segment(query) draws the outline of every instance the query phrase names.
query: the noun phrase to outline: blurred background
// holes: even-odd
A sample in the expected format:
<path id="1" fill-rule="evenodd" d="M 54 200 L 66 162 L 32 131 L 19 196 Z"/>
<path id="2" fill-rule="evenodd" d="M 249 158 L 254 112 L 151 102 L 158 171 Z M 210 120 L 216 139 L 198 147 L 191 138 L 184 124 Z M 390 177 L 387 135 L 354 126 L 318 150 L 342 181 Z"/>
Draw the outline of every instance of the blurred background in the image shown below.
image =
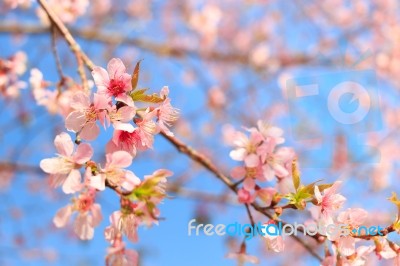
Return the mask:
<path id="1" fill-rule="evenodd" d="M 396 209 L 386 200 L 393 191 L 399 191 L 398 172 L 400 111 L 399 107 L 400 39 L 399 2 L 394 0 L 348 1 L 337 0 L 313 1 L 222 0 L 218 1 L 104 0 L 49 0 L 50 4 L 65 23 L 82 48 L 96 65 L 104 67 L 112 57 L 121 57 L 131 73 L 137 61 L 142 59 L 139 85 L 157 93 L 164 85 L 169 86 L 172 104 L 180 110 L 181 117 L 172 130 L 178 138 L 207 155 L 225 173 L 238 164 L 229 158 L 229 149 L 224 140 L 224 134 L 232 126 L 236 128 L 255 126 L 260 119 L 284 129 L 286 141 L 284 145 L 295 149 L 302 164 L 302 178 L 306 184 L 321 179 L 332 182 L 338 179 L 345 181 L 340 193 L 348 199 L 345 207 L 362 207 L 370 212 L 369 223 L 387 225 L 394 220 Z M 0 63 L 17 58 L 21 63 L 26 59 L 26 66 L 18 70 L 18 84 L 9 85 L 0 65 L 0 265 L 103 265 L 107 244 L 103 236 L 103 228 L 109 224 L 108 215 L 119 208 L 119 200 L 111 190 L 101 194 L 98 199 L 103 208 L 103 223 L 96 229 L 94 240 L 85 242 L 78 240 L 71 228 L 57 230 L 51 222 L 55 212 L 69 202 L 69 196 L 48 186 L 46 175 L 38 167 L 40 160 L 54 156 L 53 138 L 65 129 L 59 101 L 53 108 L 37 105 L 32 93 L 32 85 L 29 81 L 31 68 L 38 68 L 55 91 L 59 80 L 52 44 L 56 46 L 64 74 L 79 82 L 76 59 L 62 38 L 51 34 L 47 17 L 33 0 L 0 0 Z M 140 253 L 140 265 L 150 266 L 154 265 L 236 265 L 236 261 L 224 259 L 225 254 L 237 250 L 242 240 L 229 237 L 188 237 L 187 224 L 192 219 L 215 223 L 249 222 L 244 206 L 237 203 L 235 196 L 216 178 L 183 155 L 161 137 L 156 137 L 154 149 L 138 154 L 131 168 L 140 178 L 160 168 L 170 169 L 175 173 L 170 182 L 169 196 L 160 207 L 163 219 L 157 227 L 139 229 L 139 243 L 129 244 Z M 305 77 L 317 77 L 333 86 L 345 72 L 349 79 L 357 78 L 374 91 L 375 115 L 372 127 L 351 133 L 359 134 L 359 141 L 375 148 L 375 152 L 367 155 L 375 160 L 354 163 L 358 150 L 348 149 L 346 138 L 349 132 L 326 117 L 324 95 L 320 95 L 300 112 L 290 107 L 289 83 Z M 259 256 L 264 265 L 320 265 L 298 244 L 288 237 L 284 253 L 274 253 L 267 250 L 264 242 L 257 239 L 248 242 L 248 253 Z M 319 133 L 319 140 L 331 144 L 328 150 L 309 152 L 311 144 L 300 140 L 298 133 L 311 130 Z M 300 214 L 288 211 L 285 220 L 304 222 L 310 215 L 306 211 Z M 92 144 L 99 148 L 110 139 L 112 130 L 102 131 L 99 138 Z M 392 265 L 391 261 L 379 261 L 372 254 L 368 265 Z M 94 159 L 103 162 L 104 154 L 96 153 Z M 327 159 L 323 165 L 312 163 L 322 157 Z M 318 252 L 323 255 L 323 246 L 315 246 Z M 367 71 L 371 80 L 362 75 Z"/>

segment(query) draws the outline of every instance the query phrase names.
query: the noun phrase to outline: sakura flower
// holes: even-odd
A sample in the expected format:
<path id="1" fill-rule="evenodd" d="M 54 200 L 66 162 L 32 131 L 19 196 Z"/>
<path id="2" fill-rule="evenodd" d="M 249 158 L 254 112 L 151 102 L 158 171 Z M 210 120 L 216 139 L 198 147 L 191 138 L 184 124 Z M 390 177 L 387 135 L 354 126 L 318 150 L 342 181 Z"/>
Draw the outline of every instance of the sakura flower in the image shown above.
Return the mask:
<path id="1" fill-rule="evenodd" d="M 244 188 L 242 188 L 238 190 L 238 200 L 240 203 L 244 203 L 249 204 L 253 202 L 254 202 L 255 196 L 256 195 L 252 195 L 250 191 L 249 191 Z"/>
<path id="2" fill-rule="evenodd" d="M 26 65 L 27 57 L 24 52 L 18 52 L 7 59 L 0 59 L 0 94 L 4 95 L 5 97 L 14 99 L 20 96 L 20 90 L 26 87 L 26 83 L 19 80 L 19 76 L 20 76 L 24 73 L 26 69 Z"/>
<path id="3" fill-rule="evenodd" d="M 135 123 L 139 126 L 136 130 L 138 134 L 140 137 L 141 142 L 139 148 L 141 147 L 146 148 L 153 148 L 154 136 L 157 132 L 157 126 L 153 120 L 154 113 L 148 111 L 147 109 L 145 113 L 140 113 L 141 117 L 141 118 L 135 120 Z"/>
<path id="4" fill-rule="evenodd" d="M 397 252 L 393 250 L 393 248 L 389 245 L 388 241 L 384 238 L 381 240 L 377 240 L 375 241 L 376 249 L 375 251 L 377 255 L 379 258 L 390 259 L 397 257 Z"/>
<path id="5" fill-rule="evenodd" d="M 319 186 L 315 186 L 314 191 L 315 196 L 319 205 L 318 206 L 318 211 L 322 222 L 326 224 L 333 224 L 332 216 L 335 211 L 341 208 L 346 198 L 342 196 L 343 195 L 335 193 L 342 182 L 337 180 L 331 187 L 324 190 L 322 195 L 318 187 Z"/>
<path id="6" fill-rule="evenodd" d="M 62 185 L 62 188 L 65 193 L 74 193 L 80 190 L 81 174 L 79 170 L 83 164 L 90 160 L 93 154 L 93 149 L 89 144 L 83 143 L 79 144 L 74 153 L 74 144 L 68 134 L 64 132 L 56 136 L 54 143 L 58 152 L 58 157 L 48 159 L 44 159 L 39 163 L 42 170 L 50 175 L 52 185 L 57 186 Z"/>
<path id="7" fill-rule="evenodd" d="M 116 106 L 112 106 L 109 110 L 108 116 L 106 116 L 106 124 L 108 124 L 112 123 L 115 129 L 120 130 L 126 131 L 130 133 L 131 133 L 135 130 L 134 129 L 133 125 L 128 122 L 132 121 L 132 120 L 136 113 L 136 108 L 132 106 L 125 105 L 120 108 L 116 109 L 118 108 Z"/>
<path id="8" fill-rule="evenodd" d="M 76 19 L 86 13 L 86 11 L 89 5 L 89 0 L 49 0 L 48 3 L 57 15 L 63 22 L 68 23 L 72 23 L 76 21 Z M 38 8 L 37 12 L 40 19 L 42 23 L 47 25 L 51 23 L 50 22 L 46 13 L 42 8 Z"/>
<path id="9" fill-rule="evenodd" d="M 108 153 L 112 153 L 116 151 L 125 151 L 129 153 L 133 158 L 136 154 L 137 150 L 138 147 L 142 147 L 141 143 L 142 143 L 140 135 L 138 130 L 135 130 L 132 132 L 121 130 L 115 129 L 117 130 L 114 130 L 112 139 L 107 143 L 106 148 L 106 152 Z"/>
<path id="10" fill-rule="evenodd" d="M 18 7 L 19 6 L 26 8 L 30 6 L 31 4 L 31 0 L 4 0 L 3 3 L 4 7 L 10 9 L 14 9 Z M 1 8 L 3 6 L 1 5 L 0 5 Z"/>
<path id="11" fill-rule="evenodd" d="M 60 209 L 56 214 L 53 220 L 56 227 L 60 228 L 66 226 L 71 217 L 73 213 L 77 213 L 74 223 L 74 231 L 81 240 L 88 240 L 93 238 L 94 232 L 94 227 L 98 226 L 102 219 L 101 210 L 101 206 L 95 202 L 95 192 L 92 190 L 88 190 L 72 200 L 72 204 L 66 206 Z"/>
<path id="12" fill-rule="evenodd" d="M 280 148 L 276 151 L 274 151 L 276 143 L 274 139 L 267 139 L 257 150 L 257 154 L 259 154 L 263 163 L 262 168 L 264 175 L 267 180 L 272 180 L 276 176 L 281 178 L 289 176 L 290 174 L 289 168 L 291 167 L 291 163 L 295 157 L 295 153 L 294 153 L 293 149 L 285 147 Z"/>
<path id="13" fill-rule="evenodd" d="M 106 266 L 137 266 L 138 264 L 138 255 L 136 251 L 127 249 L 125 247 L 125 243 L 123 242 L 121 237 L 119 237 L 112 245 L 112 247 L 108 248 L 107 252 L 106 261 Z"/>
<path id="14" fill-rule="evenodd" d="M 157 124 L 158 128 L 158 131 L 166 132 L 165 133 L 170 136 L 173 136 L 173 134 L 169 129 L 168 127 L 171 127 L 173 122 L 174 122 L 178 119 L 179 115 L 179 111 L 171 105 L 170 100 L 170 98 L 168 98 L 169 90 L 167 86 L 166 86 L 162 88 L 160 95 L 164 100 L 161 105 L 154 110 L 158 118 Z"/>
<path id="15" fill-rule="evenodd" d="M 132 102 L 131 98 L 126 93 L 132 90 L 131 79 L 131 75 L 126 72 L 126 68 L 122 61 L 118 58 L 114 58 L 109 61 L 106 71 L 104 68 L 99 67 L 95 67 L 92 73 L 95 83 L 98 89 L 98 93 L 105 95 L 109 97 L 115 97 L 117 101 L 121 101 L 129 105 L 128 103 Z"/>
<path id="16" fill-rule="evenodd" d="M 97 125 L 96 121 L 99 120 L 104 122 L 107 108 L 109 107 L 108 100 L 104 95 L 94 94 L 94 99 L 92 104 L 89 97 L 83 92 L 79 92 L 73 96 L 71 106 L 75 111 L 71 112 L 67 117 L 65 121 L 65 125 L 68 130 L 73 132 L 78 133 L 81 138 L 87 140 L 94 140 L 98 135 L 100 130 L 98 125 Z"/>
<path id="17" fill-rule="evenodd" d="M 116 186 L 121 188 L 127 191 L 131 191 L 135 187 L 140 184 L 140 179 L 132 172 L 128 170 L 122 169 L 127 167 L 131 165 L 133 157 L 127 152 L 123 151 L 117 151 L 111 154 L 106 154 L 106 162 L 105 166 L 101 171 L 101 175 L 103 175 L 108 183 L 112 186 Z"/>
<path id="18" fill-rule="evenodd" d="M 135 215 L 134 211 L 134 207 L 130 206 L 123 206 L 123 212 L 119 211 L 113 212 L 110 218 L 111 225 L 105 229 L 105 236 L 108 241 L 112 243 L 115 241 L 115 237 L 120 233 L 127 236 L 128 239 L 133 242 L 138 242 L 137 229 L 141 220 Z M 130 201 L 128 205 L 133 205 Z"/>
<path id="19" fill-rule="evenodd" d="M 263 121 L 259 120 L 257 123 L 258 131 L 262 134 L 265 139 L 271 138 L 273 139 L 275 144 L 278 145 L 284 143 L 285 139 L 282 137 L 283 133 L 283 130 L 277 127 L 275 127 Z"/>
<path id="20" fill-rule="evenodd" d="M 254 167 L 258 166 L 259 162 L 259 158 L 256 153 L 259 146 L 263 140 L 261 135 L 256 132 L 251 133 L 250 137 L 248 137 L 243 133 L 241 132 L 237 134 L 237 138 L 234 142 L 236 149 L 230 152 L 230 157 L 234 160 L 239 161 L 243 161 L 247 167 Z"/>
<path id="21" fill-rule="evenodd" d="M 264 235 L 265 242 L 268 250 L 272 250 L 274 252 L 281 252 L 283 251 L 285 246 L 284 243 L 283 239 L 281 235 L 279 235 L 279 232 L 270 232 L 272 231 L 268 228 L 267 230 L 266 228 L 263 237 Z M 271 220 L 266 224 L 274 224 L 276 223 L 272 220 Z"/>

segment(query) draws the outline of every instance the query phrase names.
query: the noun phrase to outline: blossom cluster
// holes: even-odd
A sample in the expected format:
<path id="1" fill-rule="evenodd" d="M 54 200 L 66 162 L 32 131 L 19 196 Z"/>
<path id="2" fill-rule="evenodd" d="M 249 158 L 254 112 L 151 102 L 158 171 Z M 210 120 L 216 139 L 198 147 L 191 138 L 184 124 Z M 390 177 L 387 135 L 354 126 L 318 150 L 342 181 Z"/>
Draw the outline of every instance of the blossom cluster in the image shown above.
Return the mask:
<path id="1" fill-rule="evenodd" d="M 286 140 L 282 137 L 283 132 L 280 128 L 274 127 L 258 120 L 257 128 L 253 127 L 244 129 L 250 134 L 247 135 L 240 131 L 230 130 L 225 136 L 230 144 L 234 146 L 234 150 L 230 151 L 230 156 L 233 160 L 242 162 L 243 164 L 232 169 L 231 173 L 231 177 L 243 183 L 243 187 L 239 189 L 238 194 L 240 203 L 252 203 L 258 197 L 265 202 L 268 207 L 271 204 L 272 196 L 276 192 L 273 188 L 261 189 L 256 183 L 256 181 L 260 182 L 271 181 L 276 177 L 280 179 L 290 178 L 291 172 L 292 162 L 296 155 L 292 148 L 284 147 L 276 147 L 281 144 Z"/>
<path id="2" fill-rule="evenodd" d="M 359 245 L 358 243 L 369 239 L 363 239 L 354 233 L 367 222 L 368 212 L 361 208 L 353 208 L 343 209 L 346 198 L 338 192 L 343 181 L 337 181 L 331 184 L 318 184 L 318 181 L 307 185 L 302 185 L 295 152 L 290 148 L 276 146 L 284 143 L 283 130 L 259 121 L 256 128 L 245 128 L 247 135 L 240 131 L 236 131 L 229 127 L 225 127 L 224 136 L 228 144 L 231 144 L 234 148 L 230 153 L 230 158 L 243 164 L 234 168 L 231 173 L 231 177 L 238 180 L 235 184 L 237 188 L 238 202 L 245 204 L 259 203 L 265 209 L 274 210 L 274 219 L 270 219 L 266 224 L 272 223 L 276 224 L 278 220 L 288 208 L 300 210 L 305 210 L 308 203 L 313 205 L 307 209 L 311 215 L 311 219 L 307 220 L 306 224 L 322 225 L 326 228 L 332 225 L 339 229 L 343 224 L 351 233 L 349 235 L 333 234 L 326 232 L 319 232 L 321 239 L 329 241 L 332 245 L 332 251 L 326 249 L 326 255 L 321 265 L 327 266 L 342 265 L 364 265 L 369 254 L 375 252 L 379 259 L 395 259 L 396 263 L 400 263 L 400 247 L 390 241 L 384 236 L 380 238 L 375 237 L 373 245 Z M 265 234 L 264 238 L 267 248 L 274 252 L 282 252 L 285 248 L 284 238 L 279 234 Z M 258 258 L 246 254 L 246 246 L 244 241 L 239 252 L 227 254 L 227 257 L 236 259 L 240 262 L 258 263 Z M 395 194 L 389 199 L 397 205 L 400 211 L 400 202 Z M 264 181 L 275 182 L 276 186 L 261 186 Z M 400 225 L 399 216 L 394 224 L 395 230 L 399 231 Z M 288 180 L 292 183 L 290 187 L 280 185 Z"/>
<path id="3" fill-rule="evenodd" d="M 141 179 L 128 169 L 137 153 L 153 147 L 154 135 L 163 132 L 169 135 L 173 135 L 169 128 L 178 117 L 178 111 L 170 103 L 168 87 L 164 87 L 159 94 L 148 95 L 145 90 L 136 88 L 139 74 L 139 63 L 137 64 L 133 75 L 128 74 L 121 59 L 113 58 L 108 64 L 107 69 L 95 67 L 92 74 L 97 90 L 94 94 L 79 87 L 67 91 L 69 103 L 65 117 L 65 128 L 75 134 L 75 144 L 69 133 L 63 132 L 56 136 L 54 143 L 57 150 L 57 157 L 42 160 L 40 166 L 44 172 L 49 173 L 50 183 L 53 187 L 61 186 L 64 193 L 73 195 L 71 203 L 59 210 L 53 220 L 56 227 L 64 227 L 74 215 L 74 231 L 81 240 L 93 239 L 95 229 L 102 220 L 101 206 L 96 201 L 96 195 L 108 187 L 114 190 L 120 196 L 121 208 L 110 216 L 110 226 L 105 229 L 105 237 L 111 246 L 106 259 L 107 265 L 137 265 L 138 256 L 135 251 L 126 249 L 123 236 L 134 242 L 138 241 L 137 228 L 143 224 L 149 226 L 158 222 L 159 211 L 157 206 L 166 195 L 165 189 L 167 178 L 173 174 L 169 170 L 161 169 Z M 96 140 L 100 133 L 100 125 L 105 129 L 113 127 L 113 135 L 105 148 L 105 163 L 101 164 L 93 161 L 94 150 L 88 141 Z M 45 82 L 39 70 L 33 69 L 31 75 L 34 95 L 39 104 L 48 105 L 53 92 L 48 89 L 49 83 Z"/>
<path id="4" fill-rule="evenodd" d="M 21 75 L 25 73 L 26 69 L 27 57 L 24 52 L 19 51 L 12 56 L 7 59 L 0 59 L 0 94 L 4 97 L 13 99 L 18 98 L 20 94 L 20 90 L 26 87 L 26 83 L 20 80 Z"/>

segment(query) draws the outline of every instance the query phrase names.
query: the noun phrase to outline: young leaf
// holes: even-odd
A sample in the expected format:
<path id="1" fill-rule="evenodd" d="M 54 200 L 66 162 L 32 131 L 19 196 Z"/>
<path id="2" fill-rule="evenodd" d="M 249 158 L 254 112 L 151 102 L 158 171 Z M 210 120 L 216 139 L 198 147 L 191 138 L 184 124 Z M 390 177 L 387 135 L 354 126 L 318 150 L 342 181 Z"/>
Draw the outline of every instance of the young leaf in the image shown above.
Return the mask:
<path id="1" fill-rule="evenodd" d="M 301 180 L 300 177 L 300 173 L 297 165 L 297 161 L 295 158 L 292 162 L 292 178 L 295 190 L 297 191 L 300 185 Z"/>
<path id="2" fill-rule="evenodd" d="M 141 60 L 137 62 L 135 67 L 134 70 L 131 81 L 132 86 L 132 90 L 135 90 L 137 86 L 139 78 L 140 66 L 140 64 Z"/>

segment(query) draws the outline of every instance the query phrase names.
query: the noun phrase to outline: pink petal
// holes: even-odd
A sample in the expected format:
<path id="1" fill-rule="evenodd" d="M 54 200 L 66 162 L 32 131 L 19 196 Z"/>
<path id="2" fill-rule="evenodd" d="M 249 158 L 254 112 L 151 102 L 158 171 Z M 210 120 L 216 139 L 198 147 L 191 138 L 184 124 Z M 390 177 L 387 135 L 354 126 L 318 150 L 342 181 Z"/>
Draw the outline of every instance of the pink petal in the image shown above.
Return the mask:
<path id="1" fill-rule="evenodd" d="M 105 176 L 103 175 L 95 175 L 90 177 L 89 186 L 96 189 L 101 191 L 105 190 Z"/>
<path id="2" fill-rule="evenodd" d="M 94 106 L 96 110 L 109 109 L 110 107 L 110 102 L 109 98 L 108 98 L 103 94 L 94 93 L 94 101 L 93 99 Z"/>
<path id="3" fill-rule="evenodd" d="M 78 92 L 74 95 L 73 95 L 70 106 L 74 109 L 77 110 L 84 110 L 89 107 L 91 103 L 90 100 L 90 99 L 85 93 L 81 92 Z"/>
<path id="4" fill-rule="evenodd" d="M 112 165 L 114 167 L 120 168 L 124 168 L 130 166 L 132 162 L 132 157 L 128 152 L 124 151 L 117 151 L 113 153 L 112 152 L 110 160 L 109 165 Z"/>
<path id="5" fill-rule="evenodd" d="M 275 174 L 279 177 L 285 177 L 289 175 L 289 173 L 286 168 L 285 169 L 282 165 L 278 164 L 275 164 L 272 166 L 275 172 Z"/>
<path id="6" fill-rule="evenodd" d="M 79 135 L 82 139 L 90 141 L 96 139 L 100 132 L 100 129 L 96 122 L 91 122 L 93 123 L 87 123 L 83 128 Z"/>
<path id="7" fill-rule="evenodd" d="M 318 186 L 315 186 L 314 189 L 314 193 L 316 200 L 317 198 L 318 203 L 321 203 L 322 201 L 322 195 L 320 191 Z"/>
<path id="8" fill-rule="evenodd" d="M 45 172 L 51 174 L 66 174 L 69 172 L 69 168 L 67 172 L 62 171 L 63 169 L 63 164 L 64 160 L 61 158 L 48 158 L 50 159 L 45 159 L 41 160 L 40 164 L 40 168 Z"/>
<path id="9" fill-rule="evenodd" d="M 114 58 L 110 60 L 107 66 L 108 74 L 109 72 L 109 77 L 112 79 L 119 79 L 126 71 L 126 69 L 124 63 L 118 58 Z"/>
<path id="10" fill-rule="evenodd" d="M 131 133 L 135 130 L 135 129 L 132 124 L 127 123 L 123 123 L 116 121 L 118 122 L 114 122 L 113 125 L 116 130 L 125 131 Z"/>
<path id="11" fill-rule="evenodd" d="M 90 144 L 84 143 L 82 143 L 78 145 L 75 153 L 73 156 L 73 160 L 78 164 L 83 164 L 90 160 L 93 154 L 93 150 Z"/>
<path id="12" fill-rule="evenodd" d="M 125 171 L 125 180 L 121 185 L 124 190 L 128 191 L 132 191 L 135 187 L 141 183 L 140 179 L 132 172 L 130 171 Z"/>
<path id="13" fill-rule="evenodd" d="M 98 204 L 93 204 L 91 208 L 91 212 L 93 217 L 91 226 L 94 227 L 98 226 L 101 222 L 102 221 L 101 206 Z"/>
<path id="14" fill-rule="evenodd" d="M 59 154 L 65 156 L 65 157 L 69 157 L 72 153 L 73 151 L 74 145 L 69 134 L 68 134 L 64 132 L 58 135 L 57 135 L 54 141 L 55 146 Z"/>
<path id="15" fill-rule="evenodd" d="M 265 178 L 269 181 L 273 180 L 275 176 L 275 172 L 272 169 L 268 164 L 266 164 L 262 166 L 262 171 Z"/>
<path id="16" fill-rule="evenodd" d="M 121 118 L 120 121 L 123 122 L 128 122 L 132 120 L 136 113 L 136 108 L 129 106 L 124 106 L 119 109 L 118 109 L 117 113 L 119 114 Z"/>
<path id="17" fill-rule="evenodd" d="M 98 90 L 97 92 L 101 94 L 106 94 L 108 86 L 109 86 L 110 79 L 108 74 L 106 70 L 104 68 L 98 67 L 94 67 L 94 70 L 92 71 L 92 75 Z"/>
<path id="18" fill-rule="evenodd" d="M 243 183 L 243 187 L 247 190 L 249 190 L 249 191 L 254 189 L 255 185 L 255 180 L 252 178 L 246 178 Z"/>
<path id="19" fill-rule="evenodd" d="M 239 161 L 243 161 L 245 157 L 247 154 L 247 153 L 246 149 L 242 148 L 237 148 L 239 149 L 232 150 L 229 155 L 230 155 L 230 157 L 234 160 Z"/>
<path id="20" fill-rule="evenodd" d="M 339 249 L 340 253 L 346 256 L 350 256 L 350 255 L 354 254 L 355 250 L 355 239 L 349 236 L 344 236 L 346 237 L 341 237 L 339 240 Z"/>
<path id="21" fill-rule="evenodd" d="M 237 166 L 239 167 L 234 167 L 231 172 L 231 177 L 235 179 L 242 179 L 246 174 L 246 169 L 243 167 Z"/>
<path id="22" fill-rule="evenodd" d="M 79 172 L 80 171 L 75 169 L 73 170 L 72 170 L 65 181 L 62 187 L 63 192 L 67 194 L 71 194 L 80 191 L 82 188 L 81 181 L 81 173 Z"/>
<path id="23" fill-rule="evenodd" d="M 72 209 L 71 205 L 68 205 L 58 210 L 54 218 L 53 219 L 53 223 L 54 223 L 56 227 L 60 228 L 65 226 L 68 222 L 72 213 Z"/>
<path id="24" fill-rule="evenodd" d="M 84 126 L 86 122 L 86 117 L 84 113 L 80 111 L 72 111 L 67 117 L 65 121 L 65 126 L 68 130 L 76 133 L 80 131 Z"/>
<path id="25" fill-rule="evenodd" d="M 259 157 L 255 154 L 251 154 L 246 156 L 244 161 L 246 166 L 249 167 L 257 167 L 260 161 L 259 162 Z"/>
<path id="26" fill-rule="evenodd" d="M 74 230 L 78 237 L 82 240 L 89 240 L 93 238 L 94 234 L 94 230 L 92 226 L 91 226 L 93 218 L 86 212 L 87 213 L 79 213 L 75 220 L 74 226 Z"/>

